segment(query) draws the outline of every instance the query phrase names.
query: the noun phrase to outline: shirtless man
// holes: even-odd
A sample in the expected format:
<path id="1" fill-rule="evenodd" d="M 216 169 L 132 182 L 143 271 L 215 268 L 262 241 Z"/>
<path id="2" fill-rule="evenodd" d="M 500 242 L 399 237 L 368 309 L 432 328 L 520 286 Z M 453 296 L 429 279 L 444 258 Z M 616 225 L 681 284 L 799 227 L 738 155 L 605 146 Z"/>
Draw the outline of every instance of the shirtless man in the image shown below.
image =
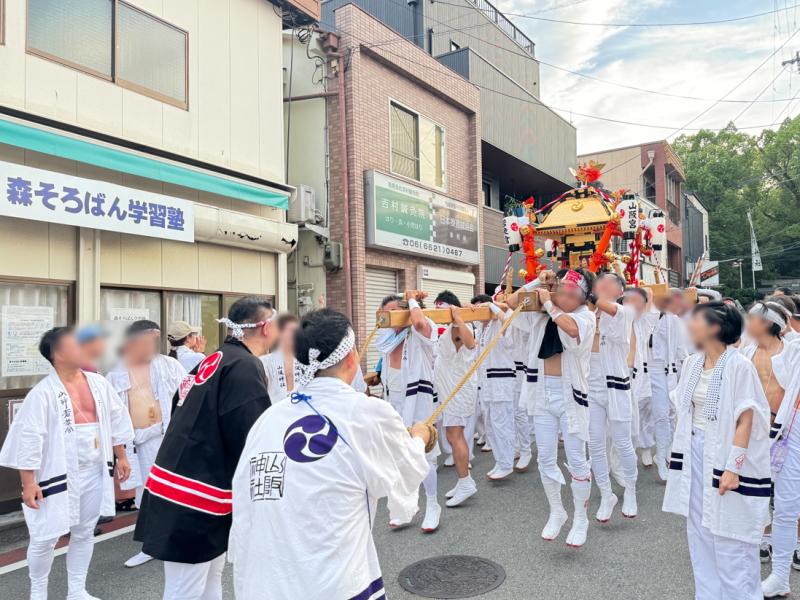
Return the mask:
<path id="1" fill-rule="evenodd" d="M 126 446 L 128 459 L 132 467 L 131 478 L 120 487 L 121 489 L 136 489 L 135 504 L 140 507 L 145 484 L 170 419 L 172 398 L 187 373 L 183 366 L 176 359 L 159 354 L 160 331 L 156 322 L 141 320 L 131 324 L 126 331 L 122 352 L 122 361 L 106 377 L 126 404 L 135 432 L 133 443 Z M 125 563 L 126 567 L 135 567 L 153 559 L 149 555 L 140 552 Z"/>
<path id="2" fill-rule="evenodd" d="M 745 356 L 751 360 L 756 368 L 762 388 L 769 404 L 771 412 L 776 414 L 783 398 L 784 391 L 773 372 L 773 358 L 783 351 L 785 344 L 781 337 L 781 332 L 785 329 L 789 314 L 785 314 L 782 305 L 774 302 L 756 302 L 751 309 L 746 320 L 746 333 L 750 343 L 738 350 Z M 771 525 L 768 525 L 763 536 L 760 551 L 761 562 L 765 563 L 771 560 L 772 552 Z"/>
<path id="3" fill-rule="evenodd" d="M 569 518 L 561 502 L 561 486 L 565 484 L 564 476 L 557 464 L 560 431 L 562 435 L 571 480 L 575 513 L 573 526 L 566 540 L 569 547 L 580 547 L 585 543 L 588 529 L 587 508 L 591 490 L 591 475 L 586 453 L 586 443 L 589 437 L 588 384 L 590 356 L 595 330 L 595 317 L 586 304 L 595 280 L 594 274 L 585 269 L 563 271 L 554 290 L 550 291 L 549 284 L 557 282 L 555 275 L 549 271 L 542 272 L 539 278 L 527 284 L 507 299 L 508 308 L 515 309 L 521 301 L 520 292 L 537 290 L 545 312 L 521 312 L 511 325 L 531 332 L 526 353 L 526 379 L 523 383 L 520 401 L 533 416 L 538 450 L 538 465 L 542 481 L 550 506 L 550 516 L 542 532 L 542 539 L 553 541 Z"/>
<path id="4" fill-rule="evenodd" d="M 12 425 L 0 455 L 0 465 L 19 470 L 22 484 L 23 511 L 30 535 L 27 557 L 31 583 L 31 600 L 46 600 L 49 574 L 54 558 L 54 549 L 59 537 L 69 532 L 71 536 L 67 557 L 69 599 L 89 600 L 95 598 L 86 591 L 86 578 L 93 552 L 95 526 L 100 515 L 114 515 L 114 497 L 113 476 L 124 482 L 131 471 L 122 445 L 134 438 L 130 420 L 112 386 L 99 375 L 80 370 L 86 358 L 70 327 L 57 327 L 45 333 L 39 347 L 41 355 L 53 365 L 54 370 L 30 391 Z M 116 454 L 116 470 L 112 462 Z"/>

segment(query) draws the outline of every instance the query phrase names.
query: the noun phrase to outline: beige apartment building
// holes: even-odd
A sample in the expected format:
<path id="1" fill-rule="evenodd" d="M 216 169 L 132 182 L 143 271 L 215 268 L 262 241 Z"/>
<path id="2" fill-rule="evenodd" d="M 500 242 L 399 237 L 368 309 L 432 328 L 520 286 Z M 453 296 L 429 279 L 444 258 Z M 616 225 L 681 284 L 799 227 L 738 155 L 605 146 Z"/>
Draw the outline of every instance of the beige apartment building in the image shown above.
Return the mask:
<path id="1" fill-rule="evenodd" d="M 297 226 L 286 222 L 285 214 L 295 189 L 286 184 L 282 123 L 282 31 L 286 22 L 314 19 L 298 9 L 282 13 L 274 4 L 261 0 L 86 0 L 64 3 L 41 0 L 2 0 L 5 16 L 0 47 L 0 264 L 0 444 L 25 393 L 50 371 L 35 349 L 38 338 L 48 327 L 100 321 L 122 327 L 124 322 L 147 317 L 164 328 L 177 319 L 201 326 L 211 347 L 225 334 L 216 321 L 238 297 L 261 293 L 286 308 L 286 254 L 296 246 Z M 0 468 L 0 512 L 18 508 L 18 476 Z"/>

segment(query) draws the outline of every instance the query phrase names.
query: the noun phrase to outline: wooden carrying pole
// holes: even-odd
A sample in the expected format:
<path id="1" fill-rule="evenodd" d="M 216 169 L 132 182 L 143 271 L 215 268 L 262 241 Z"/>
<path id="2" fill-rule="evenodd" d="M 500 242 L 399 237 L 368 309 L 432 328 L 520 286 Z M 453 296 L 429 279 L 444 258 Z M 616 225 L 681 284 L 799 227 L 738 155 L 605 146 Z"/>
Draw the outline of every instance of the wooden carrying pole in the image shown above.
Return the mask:
<path id="1" fill-rule="evenodd" d="M 407 327 L 411 326 L 410 310 L 395 310 L 391 311 L 377 311 L 377 323 L 378 328 L 401 327 Z M 461 308 L 461 315 L 464 322 L 491 320 L 497 318 L 488 306 L 473 309 L 467 308 Z M 453 322 L 452 313 L 450 308 L 442 309 L 422 309 L 425 316 L 429 318 L 436 324 L 445 325 Z M 525 306 L 524 311 L 530 311 L 543 310 L 538 294 L 534 292 L 521 292 L 520 297 L 520 306 Z"/>
<path id="2" fill-rule="evenodd" d="M 433 425 L 439 417 L 444 408 L 454 397 L 472 376 L 517 315 L 525 308 L 530 307 L 531 297 L 525 296 L 520 298 L 520 303 L 516 309 L 506 318 L 503 325 L 498 333 L 476 360 L 464 376 L 447 397 L 425 422 L 431 433 L 430 439 L 424 450 L 429 453 L 434 447 L 438 440 L 438 434 Z"/>

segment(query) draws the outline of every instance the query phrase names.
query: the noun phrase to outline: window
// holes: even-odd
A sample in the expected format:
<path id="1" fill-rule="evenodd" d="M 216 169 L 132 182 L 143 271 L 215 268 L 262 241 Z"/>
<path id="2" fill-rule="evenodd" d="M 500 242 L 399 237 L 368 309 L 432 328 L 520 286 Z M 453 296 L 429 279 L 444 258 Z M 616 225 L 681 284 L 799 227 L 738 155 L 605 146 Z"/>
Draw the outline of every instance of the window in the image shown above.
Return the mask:
<path id="1" fill-rule="evenodd" d="M 488 207 L 492 207 L 491 194 L 491 184 L 487 182 L 483 182 L 482 184 L 483 202 L 484 206 Z"/>
<path id="2" fill-rule="evenodd" d="M 188 33 L 119 0 L 28 0 L 27 48 L 29 52 L 105 79 L 132 90 L 184 109 L 188 107 L 188 82 L 187 73 Z"/>
<path id="3" fill-rule="evenodd" d="M 444 128 L 427 118 L 402 107 L 392 102 L 390 108 L 390 127 L 392 172 L 431 186 L 444 189 L 446 185 L 445 168 Z"/>
<path id="4" fill-rule="evenodd" d="M 31 388 L 44 378 L 50 371 L 50 364 L 38 353 L 38 343 L 42 334 L 53 327 L 70 325 L 72 321 L 72 304 L 71 283 L 48 283 L 2 280 L 0 284 L 0 327 L 3 333 L 0 345 L 0 396 L 5 396 L 5 392 L 12 390 L 25 390 Z"/>

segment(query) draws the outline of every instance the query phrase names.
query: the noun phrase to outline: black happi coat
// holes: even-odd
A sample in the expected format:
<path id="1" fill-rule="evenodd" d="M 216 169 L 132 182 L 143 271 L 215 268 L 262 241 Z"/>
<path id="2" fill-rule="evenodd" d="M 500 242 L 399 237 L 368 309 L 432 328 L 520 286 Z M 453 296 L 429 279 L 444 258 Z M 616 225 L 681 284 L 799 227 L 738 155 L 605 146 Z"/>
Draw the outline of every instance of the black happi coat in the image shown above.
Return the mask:
<path id="1" fill-rule="evenodd" d="M 143 551 L 159 560 L 194 564 L 210 561 L 226 551 L 231 523 L 231 482 L 248 434 L 253 424 L 271 404 L 268 394 L 262 362 L 239 340 L 229 337 L 222 346 L 193 369 L 174 397 L 172 417 L 146 486 L 134 536 L 135 540 L 144 542 Z"/>

